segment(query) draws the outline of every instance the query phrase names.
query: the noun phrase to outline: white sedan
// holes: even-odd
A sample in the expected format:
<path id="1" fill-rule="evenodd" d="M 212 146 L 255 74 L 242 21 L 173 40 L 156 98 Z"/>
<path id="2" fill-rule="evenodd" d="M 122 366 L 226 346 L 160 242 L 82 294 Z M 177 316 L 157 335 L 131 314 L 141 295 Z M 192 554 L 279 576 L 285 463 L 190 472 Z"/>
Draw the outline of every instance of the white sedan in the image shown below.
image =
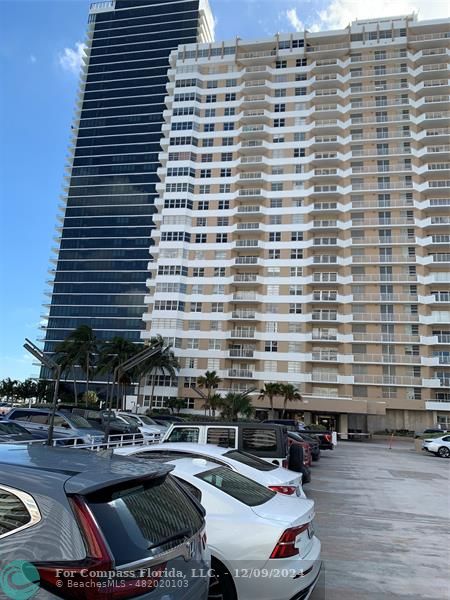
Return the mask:
<path id="1" fill-rule="evenodd" d="M 168 461 L 176 467 L 172 473 L 203 506 L 206 510 L 208 544 L 212 555 L 210 597 L 231 600 L 289 600 L 296 598 L 308 600 L 317 582 L 321 568 L 320 552 L 321 544 L 315 535 L 313 526 L 314 504 L 312 500 L 304 499 L 294 502 L 285 495 L 279 494 L 236 472 L 230 468 L 201 458 L 182 458 Z"/>
<path id="2" fill-rule="evenodd" d="M 446 434 L 446 435 L 440 437 L 427 439 L 423 440 L 422 449 L 441 457 L 446 458 L 450 458 L 450 435 Z"/>
<path id="3" fill-rule="evenodd" d="M 133 455 L 139 458 L 163 458 L 172 459 L 187 457 L 203 458 L 220 465 L 225 465 L 237 472 L 279 493 L 295 498 L 305 498 L 302 486 L 302 477 L 301 473 L 294 472 L 270 463 L 251 454 L 234 449 L 225 448 L 210 444 L 180 443 L 166 443 L 143 447 L 139 446 L 133 446 L 115 449 L 115 453 L 128 456 Z"/>

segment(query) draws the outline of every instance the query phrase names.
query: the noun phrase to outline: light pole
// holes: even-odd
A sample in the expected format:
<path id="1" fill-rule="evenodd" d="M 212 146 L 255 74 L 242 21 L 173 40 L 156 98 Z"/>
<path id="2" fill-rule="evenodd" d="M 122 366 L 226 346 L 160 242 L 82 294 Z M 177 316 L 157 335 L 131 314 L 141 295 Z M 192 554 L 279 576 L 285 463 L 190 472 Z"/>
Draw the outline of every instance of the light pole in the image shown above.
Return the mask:
<path id="1" fill-rule="evenodd" d="M 54 425 L 54 419 L 57 405 L 59 385 L 61 374 L 61 366 L 47 356 L 32 342 L 26 338 L 25 340 L 24 349 L 31 353 L 40 363 L 54 372 L 55 380 L 53 399 L 50 415 L 47 443 L 48 447 L 52 445 Z"/>

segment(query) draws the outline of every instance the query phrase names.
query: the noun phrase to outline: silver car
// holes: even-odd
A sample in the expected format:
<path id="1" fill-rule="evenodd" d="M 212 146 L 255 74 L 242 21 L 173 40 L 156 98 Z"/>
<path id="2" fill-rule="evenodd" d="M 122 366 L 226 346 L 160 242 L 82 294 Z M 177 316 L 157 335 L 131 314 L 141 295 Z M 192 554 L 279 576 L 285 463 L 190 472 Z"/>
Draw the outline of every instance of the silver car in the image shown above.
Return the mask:
<path id="1" fill-rule="evenodd" d="M 18 444 L 0 446 L 0 597 L 49 599 L 60 598 L 75 600 L 146 598 L 150 600 L 206 600 L 208 594 L 210 555 L 206 542 L 204 512 L 202 506 L 169 474 L 173 467 L 147 461 L 140 461 L 87 450 Z"/>

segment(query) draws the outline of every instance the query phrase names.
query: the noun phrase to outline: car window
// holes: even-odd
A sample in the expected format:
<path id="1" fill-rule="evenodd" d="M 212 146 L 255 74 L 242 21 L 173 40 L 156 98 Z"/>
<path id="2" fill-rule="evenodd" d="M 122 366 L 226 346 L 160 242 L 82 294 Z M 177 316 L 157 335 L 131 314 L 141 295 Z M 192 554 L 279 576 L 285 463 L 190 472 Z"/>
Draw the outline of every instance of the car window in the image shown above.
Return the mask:
<path id="1" fill-rule="evenodd" d="M 57 427 L 64 427 L 62 428 L 70 429 L 70 426 L 68 422 L 63 417 L 59 415 L 55 415 L 54 420 L 54 426 Z"/>
<path id="2" fill-rule="evenodd" d="M 143 423 L 147 425 L 153 425 L 151 426 L 158 425 L 158 423 L 152 419 L 144 415 L 140 415 L 142 416 L 139 416 L 139 419 L 133 416 L 132 418 L 139 422 L 139 420 Z"/>
<path id="3" fill-rule="evenodd" d="M 165 441 L 170 442 L 185 442 L 198 443 L 199 435 L 199 427 L 180 427 L 178 428 L 174 428 L 168 437 Z"/>
<path id="4" fill-rule="evenodd" d="M 251 454 L 254 450 L 270 452 L 277 452 L 277 438 L 276 431 L 272 429 L 244 428 L 242 436 L 243 444 L 243 450 L 247 451 Z"/>
<path id="5" fill-rule="evenodd" d="M 92 426 L 83 416 L 74 414 L 69 414 L 71 415 L 66 417 L 67 421 L 75 427 L 80 428 L 93 428 Z"/>
<path id="6" fill-rule="evenodd" d="M 25 421 L 29 421 L 30 413 L 27 411 L 12 411 L 12 412 L 8 414 L 8 419 L 15 420 Z"/>
<path id="7" fill-rule="evenodd" d="M 0 487 L 0 538 L 5 535 L 10 533 L 30 522 L 31 516 L 25 505 L 20 499 L 20 498 L 11 492 Z"/>
<path id="8" fill-rule="evenodd" d="M 182 486 L 200 502 L 201 502 L 202 495 L 200 490 L 196 487 L 190 483 L 179 478 L 175 476 L 175 478 L 179 483 Z"/>
<path id="9" fill-rule="evenodd" d="M 5 422 L 1 422 L 0 420 L 0 433 L 13 434 L 27 434 L 28 432 L 25 428 L 15 423 Z"/>
<path id="10" fill-rule="evenodd" d="M 29 419 L 29 423 L 30 422 L 38 424 L 47 424 L 48 419 L 49 415 L 47 414 L 32 414 Z"/>
<path id="11" fill-rule="evenodd" d="M 276 493 L 230 469 L 222 466 L 196 475 L 196 477 L 210 484 L 230 496 L 248 506 L 257 506 L 265 503 L 272 498 Z"/>
<path id="12" fill-rule="evenodd" d="M 217 445 L 223 447 L 230 447 L 234 448 L 236 445 L 236 432 L 235 428 L 229 427 L 208 427 L 207 432 L 207 436 L 206 443 L 211 444 Z"/>
<path id="13" fill-rule="evenodd" d="M 165 551 L 180 544 L 185 537 L 190 537 L 203 526 L 203 517 L 193 502 L 188 499 L 171 477 L 167 476 L 117 491 L 96 494 L 88 497 L 88 503 L 110 547 L 117 565 L 121 565 L 151 557 L 155 553 L 154 549 L 162 547 Z"/>
<path id="14" fill-rule="evenodd" d="M 243 452 L 236 450 L 231 450 L 233 451 L 225 452 L 224 456 L 241 463 L 256 469 L 260 471 L 270 471 L 274 470 L 278 468 L 278 466 L 272 464 L 253 455 Z"/>
<path id="15" fill-rule="evenodd" d="M 441 438 L 444 440 L 442 441 L 449 442 L 450 442 L 450 436 L 448 436 Z"/>

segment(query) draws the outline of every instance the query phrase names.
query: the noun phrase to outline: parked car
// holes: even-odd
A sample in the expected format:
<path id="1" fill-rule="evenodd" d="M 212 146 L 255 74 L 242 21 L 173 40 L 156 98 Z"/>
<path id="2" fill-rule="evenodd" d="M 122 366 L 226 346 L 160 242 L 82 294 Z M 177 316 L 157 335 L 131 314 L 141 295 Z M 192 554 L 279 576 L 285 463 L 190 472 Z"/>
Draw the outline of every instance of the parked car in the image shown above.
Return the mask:
<path id="1" fill-rule="evenodd" d="M 287 429 L 282 426 L 273 424 L 251 423 L 184 422 L 171 424 L 162 442 L 187 442 L 201 444 L 213 444 L 228 448 L 235 448 L 254 455 L 279 466 L 287 467 L 292 470 L 299 472 L 303 463 L 303 457 L 300 458 L 296 455 L 289 456 L 287 436 Z"/>
<path id="2" fill-rule="evenodd" d="M 303 441 L 294 431 L 287 431 L 289 454 L 290 458 L 298 464 L 298 471 L 302 473 L 302 481 L 304 485 L 311 481 L 311 468 L 312 461 L 310 448 L 308 443 Z"/>
<path id="3" fill-rule="evenodd" d="M 161 437 L 166 433 L 170 423 L 166 422 L 164 424 L 158 423 L 152 418 L 146 415 L 139 414 L 135 413 L 120 411 L 115 412 L 120 416 L 125 416 L 128 418 L 133 420 L 134 424 L 137 424 L 137 427 L 146 426 L 158 429 L 161 434 Z"/>
<path id="4" fill-rule="evenodd" d="M 443 435 L 449 432 L 448 431 L 447 429 L 433 428 L 428 428 L 421 432 L 417 432 L 415 433 L 415 437 L 422 437 L 425 435 L 435 434 L 439 434 Z"/>
<path id="5" fill-rule="evenodd" d="M 35 433 L 31 433 L 26 429 L 17 423 L 12 421 L 4 420 L 0 420 L 0 443 L 9 443 L 18 442 L 29 441 L 37 439 L 44 439 L 44 434 Z"/>
<path id="6" fill-rule="evenodd" d="M 320 431 L 307 428 L 301 431 L 317 439 L 321 450 L 333 450 L 334 448 L 332 436 L 332 431 Z"/>
<path id="7" fill-rule="evenodd" d="M 113 455 L 105 456 L 86 450 L 50 448 L 38 445 L 0 445 L 0 496 L 1 500 L 0 539 L 0 568 L 15 560 L 30 562 L 36 567 L 44 595 L 38 597 L 78 600 L 141 598 L 151 600 L 206 600 L 208 593 L 208 576 L 198 577 L 194 573 L 206 573 L 210 565 L 210 555 L 206 543 L 204 509 L 170 474 L 171 466 L 148 461 L 136 461 Z M 170 573 L 172 569 L 181 575 L 174 581 L 183 580 L 183 585 L 171 585 L 173 578 Z"/>
<path id="8" fill-rule="evenodd" d="M 314 437 L 308 434 L 301 430 L 295 432 L 301 439 L 309 444 L 312 460 L 313 461 L 318 461 L 320 458 L 320 444 L 318 440 Z"/>
<path id="9" fill-rule="evenodd" d="M 54 423 L 54 432 L 60 436 L 70 438 L 79 443 L 88 444 L 94 444 L 101 443 L 104 439 L 104 434 L 100 429 L 94 428 L 92 424 L 82 417 L 73 413 L 57 410 L 55 414 Z M 49 426 L 51 410 L 47 409 L 13 408 L 7 415 L 7 420 L 16 421 L 31 433 L 38 431 L 43 432 L 47 435 Z"/>
<path id="10" fill-rule="evenodd" d="M 443 458 L 450 458 L 450 435 L 444 435 L 444 436 L 427 439 L 423 440 L 422 445 L 422 449 Z"/>
<path id="11" fill-rule="evenodd" d="M 134 427 L 137 427 L 140 432 L 143 436 L 145 442 L 150 443 L 159 443 L 161 439 L 161 433 L 159 428 L 154 427 L 146 425 L 143 425 L 136 420 L 131 417 L 127 413 L 115 412 L 115 416 L 120 420 Z"/>
<path id="12" fill-rule="evenodd" d="M 212 557 L 212 568 L 210 598 L 219 598 L 229 600 L 288 600 L 308 598 L 318 579 L 321 567 L 320 555 L 321 545 L 313 531 L 314 502 L 305 498 L 295 503 L 288 497 L 270 490 L 227 467 L 199 458 L 183 458 L 169 462 L 175 466 L 173 473 L 202 504 L 206 510 L 208 542 Z"/>
<path id="13" fill-rule="evenodd" d="M 104 432 L 108 429 L 110 436 L 114 436 L 111 441 L 121 441 L 125 440 L 131 442 L 142 442 L 144 438 L 136 425 L 127 423 L 122 420 L 117 418 L 114 412 L 85 409 L 77 408 L 73 408 L 71 414 L 81 416 L 93 426 Z"/>
<path id="14" fill-rule="evenodd" d="M 118 448 L 113 450 L 120 455 L 163 460 L 172 460 L 182 458 L 200 458 L 205 459 L 218 465 L 227 466 L 233 470 L 279 493 L 285 494 L 294 498 L 305 497 L 302 487 L 302 475 L 281 467 L 269 463 L 251 454 L 234 449 L 224 448 L 210 444 L 179 443 L 157 444 L 143 448 L 137 447 Z"/>
<path id="15" fill-rule="evenodd" d="M 271 423 L 283 425 L 289 428 L 293 428 L 294 430 L 299 431 L 300 430 L 300 426 L 299 422 L 294 419 L 268 419 L 261 421 L 264 423 Z"/>
<path id="16" fill-rule="evenodd" d="M 150 417 L 158 423 L 169 426 L 173 423 L 184 423 L 185 419 L 175 415 L 159 414 L 154 414 Z"/>

